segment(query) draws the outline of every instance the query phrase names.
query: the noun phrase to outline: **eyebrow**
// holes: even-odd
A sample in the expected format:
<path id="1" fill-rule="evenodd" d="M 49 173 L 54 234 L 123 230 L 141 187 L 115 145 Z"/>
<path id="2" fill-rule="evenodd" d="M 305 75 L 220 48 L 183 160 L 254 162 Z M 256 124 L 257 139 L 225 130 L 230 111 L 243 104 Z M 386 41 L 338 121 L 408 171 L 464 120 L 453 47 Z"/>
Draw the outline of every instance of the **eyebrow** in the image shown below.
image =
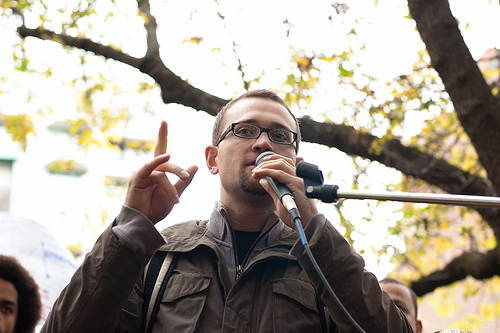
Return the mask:
<path id="1" fill-rule="evenodd" d="M 14 301 L 9 300 L 5 299 L 0 299 L 0 304 L 3 305 L 17 306 L 17 303 Z"/>
<path id="2" fill-rule="evenodd" d="M 271 128 L 271 129 L 275 128 L 282 129 L 286 129 L 292 131 L 296 131 L 288 127 L 288 126 L 283 123 L 273 121 L 270 126 L 265 128 Z M 248 123 L 252 124 L 257 125 L 258 121 L 257 119 L 253 118 L 249 119 L 246 119 L 232 122 L 235 123 Z M 265 126 L 260 126 L 260 125 L 258 126 L 263 127 Z"/>

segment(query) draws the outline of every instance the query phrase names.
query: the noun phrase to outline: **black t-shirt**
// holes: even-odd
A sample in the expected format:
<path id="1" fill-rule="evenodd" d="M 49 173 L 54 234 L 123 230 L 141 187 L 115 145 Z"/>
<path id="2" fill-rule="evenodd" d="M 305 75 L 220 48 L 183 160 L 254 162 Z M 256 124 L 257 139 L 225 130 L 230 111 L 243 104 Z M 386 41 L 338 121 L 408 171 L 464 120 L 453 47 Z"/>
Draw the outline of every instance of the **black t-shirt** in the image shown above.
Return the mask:
<path id="1" fill-rule="evenodd" d="M 242 262 L 246 255 L 248 251 L 260 234 L 260 231 L 253 232 L 249 231 L 244 231 L 234 230 L 234 232 L 236 240 L 237 251 L 238 257 L 238 263 L 242 263 Z"/>

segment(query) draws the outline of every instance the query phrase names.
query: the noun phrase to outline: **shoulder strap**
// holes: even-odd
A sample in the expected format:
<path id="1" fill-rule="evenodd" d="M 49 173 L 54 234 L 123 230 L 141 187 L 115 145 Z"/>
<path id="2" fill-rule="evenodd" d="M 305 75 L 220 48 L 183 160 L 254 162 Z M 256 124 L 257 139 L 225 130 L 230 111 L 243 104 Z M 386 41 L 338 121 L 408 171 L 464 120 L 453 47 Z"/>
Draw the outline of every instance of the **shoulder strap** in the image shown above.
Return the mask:
<path id="1" fill-rule="evenodd" d="M 145 270 L 145 279 L 143 297 L 141 332 L 150 333 L 154 324 L 161 300 L 159 296 L 163 295 L 167 283 L 174 269 L 177 259 L 177 257 L 174 252 L 156 251 Z"/>

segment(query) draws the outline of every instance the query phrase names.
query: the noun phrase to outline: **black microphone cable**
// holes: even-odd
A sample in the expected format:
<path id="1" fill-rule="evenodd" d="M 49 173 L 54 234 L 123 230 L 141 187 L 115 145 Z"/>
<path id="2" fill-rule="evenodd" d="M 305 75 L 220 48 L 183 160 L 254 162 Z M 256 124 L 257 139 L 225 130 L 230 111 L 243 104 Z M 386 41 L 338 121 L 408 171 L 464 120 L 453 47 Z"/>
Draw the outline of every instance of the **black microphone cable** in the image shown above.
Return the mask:
<path id="1" fill-rule="evenodd" d="M 269 177 L 266 177 L 274 191 L 293 219 L 297 227 L 297 231 L 306 252 L 312 264 L 330 295 L 334 300 L 337 305 L 352 324 L 360 333 L 367 333 L 356 321 L 350 314 L 344 306 L 329 283 L 315 259 L 309 246 L 308 241 L 302 226 L 300 214 L 297 208 L 290 191 L 283 183 Z M 256 166 L 258 166 L 263 160 L 266 157 L 274 154 L 274 152 L 268 151 L 259 155 L 256 160 Z"/>
<path id="2" fill-rule="evenodd" d="M 334 300 L 337 305 L 352 324 L 360 333 L 367 333 L 356 321 L 350 314 L 344 306 L 340 300 L 327 280 L 321 269 L 315 259 L 309 246 L 309 244 L 303 229 L 300 216 L 294 216 L 299 214 L 297 210 L 297 214 L 292 214 L 290 210 L 290 214 L 294 220 L 302 243 L 307 254 L 312 264 L 326 288 L 330 295 Z"/>

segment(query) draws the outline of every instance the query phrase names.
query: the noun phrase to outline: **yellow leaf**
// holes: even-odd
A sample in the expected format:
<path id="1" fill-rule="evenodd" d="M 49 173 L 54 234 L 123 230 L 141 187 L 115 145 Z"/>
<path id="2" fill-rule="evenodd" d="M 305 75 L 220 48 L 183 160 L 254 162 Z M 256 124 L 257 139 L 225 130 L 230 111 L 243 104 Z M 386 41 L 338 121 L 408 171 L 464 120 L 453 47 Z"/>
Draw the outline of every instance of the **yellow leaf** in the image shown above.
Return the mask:
<path id="1" fill-rule="evenodd" d="M 186 42 L 198 45 L 203 41 L 203 37 L 197 36 L 195 36 L 188 39 L 185 39 L 184 42 Z"/>

